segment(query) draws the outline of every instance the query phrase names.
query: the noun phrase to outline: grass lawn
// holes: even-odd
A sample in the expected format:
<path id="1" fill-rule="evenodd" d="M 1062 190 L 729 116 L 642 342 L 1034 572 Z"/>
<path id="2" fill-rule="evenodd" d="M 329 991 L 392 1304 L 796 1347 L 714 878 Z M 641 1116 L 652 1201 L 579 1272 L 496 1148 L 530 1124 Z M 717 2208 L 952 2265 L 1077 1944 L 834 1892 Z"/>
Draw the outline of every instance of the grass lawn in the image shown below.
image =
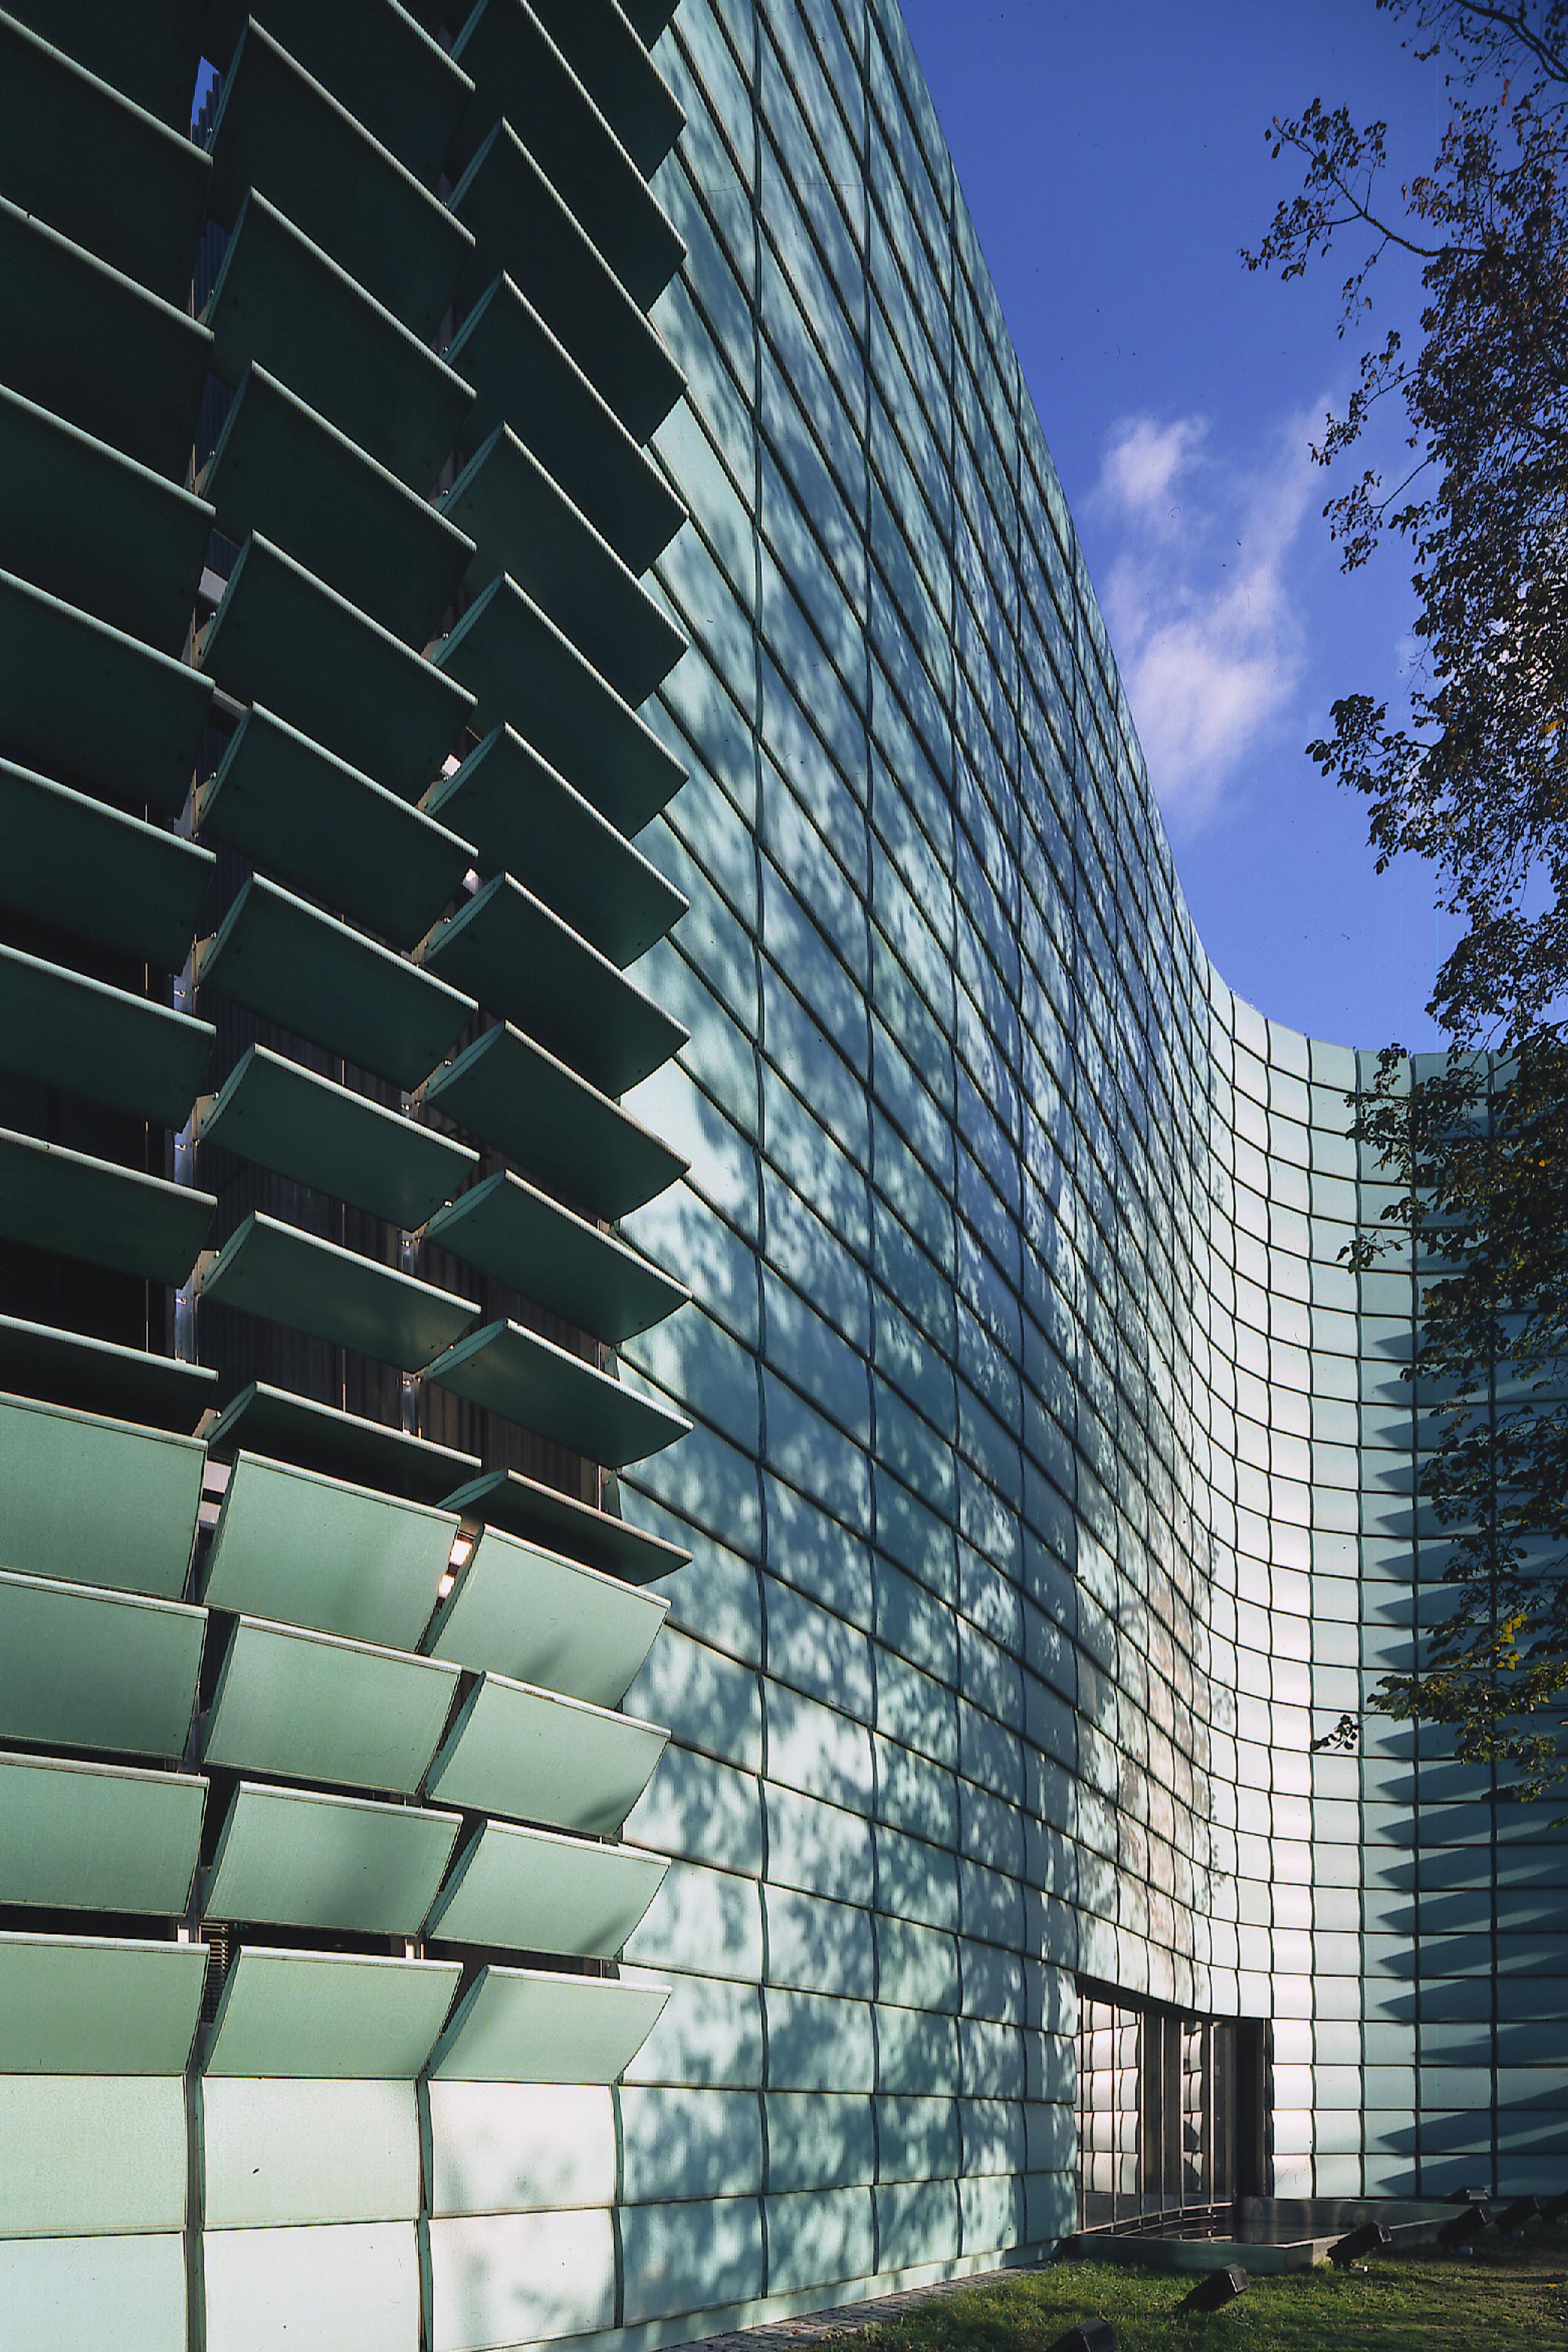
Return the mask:
<path id="1" fill-rule="evenodd" d="M 1184 2316 L 1175 2311 L 1194 2276 L 1089 2261 L 1064 2262 L 982 2288 L 933 2298 L 908 2319 L 827 2339 L 852 2352 L 1043 2352 L 1061 2333 L 1092 2317 L 1110 2321 L 1121 2352 L 1568 2352 L 1568 2230 L 1535 2227 L 1518 2246 L 1489 2236 L 1474 2257 L 1458 2259 L 1426 2252 L 1379 2258 L 1364 2272 L 1339 2273 L 1327 2266 L 1255 2281 L 1244 2295 L 1220 2313 Z"/>

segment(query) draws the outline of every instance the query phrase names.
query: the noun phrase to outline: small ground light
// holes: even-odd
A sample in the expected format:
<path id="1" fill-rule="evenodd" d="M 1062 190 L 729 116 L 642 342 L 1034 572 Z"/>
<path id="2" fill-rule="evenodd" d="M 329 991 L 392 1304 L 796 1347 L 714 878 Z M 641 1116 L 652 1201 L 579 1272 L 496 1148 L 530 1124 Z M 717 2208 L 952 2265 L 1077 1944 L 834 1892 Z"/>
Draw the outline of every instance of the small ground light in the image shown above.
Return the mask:
<path id="1" fill-rule="evenodd" d="M 1549 2223 L 1555 2223 L 1568 2216 L 1568 2190 L 1557 2192 L 1540 2203 L 1541 2217 Z"/>
<path id="2" fill-rule="evenodd" d="M 1348 2268 L 1360 2258 L 1380 2252 L 1391 2242 L 1391 2233 L 1387 2228 L 1374 2222 L 1368 2222 L 1351 2231 L 1328 2249 L 1328 2260 L 1338 2268 Z"/>
<path id="3" fill-rule="evenodd" d="M 1521 2234 L 1526 2225 L 1542 2213 L 1542 2201 L 1537 2195 L 1528 2195 L 1514 2200 L 1497 2216 L 1497 2227 L 1503 2232 L 1511 2235 Z"/>
<path id="4" fill-rule="evenodd" d="M 1491 2225 L 1490 2208 L 1483 2202 L 1468 2207 L 1444 2224 L 1437 2233 L 1437 2244 L 1448 2251 L 1467 2251 Z"/>
<path id="5" fill-rule="evenodd" d="M 1222 2309 L 1247 2290 L 1250 2283 L 1247 2272 L 1237 2266 L 1227 2266 L 1206 2273 L 1184 2298 L 1179 2308 L 1184 2311 L 1207 2312 Z"/>
<path id="6" fill-rule="evenodd" d="M 1110 2324 L 1102 2320 L 1091 2320 L 1065 2333 L 1047 2348 L 1047 2352 L 1116 2352 L 1116 2336 Z"/>

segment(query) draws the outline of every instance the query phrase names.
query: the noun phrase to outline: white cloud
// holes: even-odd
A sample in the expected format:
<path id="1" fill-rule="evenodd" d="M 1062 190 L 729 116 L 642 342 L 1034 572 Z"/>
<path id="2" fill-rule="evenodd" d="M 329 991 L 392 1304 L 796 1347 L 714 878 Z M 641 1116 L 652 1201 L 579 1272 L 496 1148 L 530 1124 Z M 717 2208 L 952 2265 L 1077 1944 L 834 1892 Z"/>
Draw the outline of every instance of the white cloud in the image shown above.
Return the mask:
<path id="1" fill-rule="evenodd" d="M 1121 419 L 1110 434 L 1093 502 L 1114 533 L 1115 552 L 1105 582 L 1104 608 L 1156 793 L 1173 828 L 1192 832 L 1214 817 L 1241 761 L 1285 719 L 1306 659 L 1304 631 L 1292 590 L 1291 560 L 1316 489 L 1309 441 L 1323 403 L 1285 419 L 1256 467 L 1214 452 L 1209 422 L 1196 415 L 1163 420 L 1145 415 Z"/>

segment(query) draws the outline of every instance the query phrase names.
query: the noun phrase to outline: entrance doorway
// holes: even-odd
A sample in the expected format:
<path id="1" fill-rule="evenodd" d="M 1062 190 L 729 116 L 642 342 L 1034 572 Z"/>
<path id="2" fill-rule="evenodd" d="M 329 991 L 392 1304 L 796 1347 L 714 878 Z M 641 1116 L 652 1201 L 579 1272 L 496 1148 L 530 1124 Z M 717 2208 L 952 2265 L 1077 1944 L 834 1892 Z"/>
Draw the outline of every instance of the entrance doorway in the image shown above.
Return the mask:
<path id="1" fill-rule="evenodd" d="M 1147 2229 L 1200 2223 L 1206 2215 L 1226 2213 L 1236 2197 L 1265 2193 L 1265 2028 L 1254 2021 L 1209 2018 L 1142 2001 L 1103 1986 L 1082 1983 L 1078 2047 L 1079 2222 L 1081 2230 Z"/>

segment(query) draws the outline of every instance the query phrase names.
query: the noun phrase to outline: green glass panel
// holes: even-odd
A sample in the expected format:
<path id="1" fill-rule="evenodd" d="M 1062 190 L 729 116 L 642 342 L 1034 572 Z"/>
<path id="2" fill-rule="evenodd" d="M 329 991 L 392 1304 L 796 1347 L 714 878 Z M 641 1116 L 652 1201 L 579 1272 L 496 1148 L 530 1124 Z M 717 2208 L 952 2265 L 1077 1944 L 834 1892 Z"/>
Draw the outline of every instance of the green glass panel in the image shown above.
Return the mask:
<path id="1" fill-rule="evenodd" d="M 5 903 L 90 940 L 142 958 L 166 971 L 179 971 L 189 952 L 216 861 L 211 852 L 22 767 L 0 761 L 0 833 L 6 853 L 0 864 L 0 894 Z"/>
<path id="2" fill-rule="evenodd" d="M 197 1289 L 207 1299 L 414 1371 L 453 1341 L 479 1311 L 477 1304 L 254 1212 L 198 1274 Z"/>
<path id="3" fill-rule="evenodd" d="M 610 2084 L 616 2082 L 648 2037 L 668 1997 L 668 1987 L 637 1971 L 618 1980 L 489 1966 L 483 1969 L 460 2002 L 431 2060 L 432 2079 L 484 2082 Z"/>
<path id="4" fill-rule="evenodd" d="M 509 1025 L 488 1030 L 418 1089 L 419 1099 L 599 1216 L 616 1220 L 647 1202 L 684 1173 L 687 1166 L 679 1154 L 548 1053 Z"/>
<path id="5" fill-rule="evenodd" d="M 168 653 L 183 651 L 214 510 L 202 499 L 30 402 L 0 387 L 0 564 L 32 584 Z"/>
<path id="6" fill-rule="evenodd" d="M 336 0 L 326 9 L 315 0 L 268 0 L 266 21 L 269 29 L 309 74 L 317 77 L 372 134 L 427 184 L 435 181 L 470 94 L 468 80 L 422 26 L 394 0 Z M 211 0 L 205 37 L 210 56 L 220 65 L 231 57 L 246 24 L 247 0 Z"/>
<path id="7" fill-rule="evenodd" d="M 443 1608 L 426 1646 L 431 1654 L 607 1707 L 618 1705 L 646 1660 L 669 1605 L 664 1599 L 628 1587 L 613 1578 L 492 1528 L 486 1531 Z"/>
<path id="8" fill-rule="evenodd" d="M 184 479 L 205 379 L 212 356 L 212 339 L 203 325 L 0 197 L 0 278 L 6 289 L 7 322 L 5 372 L 10 387 L 162 474 Z M 82 365 L 84 352 L 96 353 L 95 365 Z"/>
<path id="9" fill-rule="evenodd" d="M 684 380 L 658 333 L 619 281 L 509 123 L 498 121 L 461 175 L 450 198 L 453 210 L 477 240 L 460 285 L 462 298 L 472 301 L 501 270 L 538 310 L 637 441 L 646 441 L 680 395 Z"/>
<path id="10" fill-rule="evenodd" d="M 290 882 L 296 882 L 397 944 L 414 944 L 449 905 L 474 860 L 471 845 L 259 706 L 252 706 L 240 722 L 214 776 L 195 794 L 197 829 Z"/>
<path id="11" fill-rule="evenodd" d="M 210 209 L 221 225 L 232 226 L 252 185 L 262 185 L 300 231 L 314 240 L 412 332 L 426 339 L 439 321 L 470 249 L 470 240 L 447 208 L 252 18 L 244 30 L 225 76 L 211 136 L 213 163 Z"/>
<path id="12" fill-rule="evenodd" d="M 276 543 L 374 619 L 410 644 L 423 644 L 438 624 L 472 558 L 472 544 L 457 527 L 257 364 L 247 372 L 200 484 L 203 496 L 214 501 L 221 529 L 232 540 L 242 542 L 259 523 Z"/>
<path id="13" fill-rule="evenodd" d="M 199 1608 L 100 1590 L 77 1582 L 33 1579 L 0 1570 L 0 1736 L 15 1741 L 182 1759 L 195 1707 L 206 1616 Z"/>
<path id="14" fill-rule="evenodd" d="M 261 536 L 252 533 L 236 563 L 221 603 L 197 640 L 196 656 L 205 670 L 240 701 L 259 700 L 309 735 L 409 799 L 416 798 L 437 774 L 472 707 L 472 696 Z"/>
<path id="15" fill-rule="evenodd" d="M 203 2237 L 200 2342 L 213 2352 L 412 2352 L 421 2340 L 421 2268 L 416 2226 L 410 2219 L 370 2224 L 207 2231 Z"/>
<path id="16" fill-rule="evenodd" d="M 0 1397 L 0 1559 L 17 1572 L 172 1600 L 184 1595 L 196 1530 L 206 1449 L 193 1438 L 14 1396 Z"/>
<path id="17" fill-rule="evenodd" d="M 650 174 L 669 152 L 686 121 L 683 110 L 660 76 L 621 7 L 613 3 L 590 15 L 582 10 L 580 0 L 532 0 L 533 12 L 543 23 L 641 170 Z"/>
<path id="18" fill-rule="evenodd" d="M 442 501 L 442 513 L 472 540 L 476 551 L 468 570 L 468 585 L 477 593 L 501 572 L 512 577 L 627 703 L 641 704 L 667 675 L 686 647 L 683 635 L 590 522 L 581 514 L 509 427 L 502 425 L 476 453 Z"/>
<path id="19" fill-rule="evenodd" d="M 180 1128 L 195 1098 L 216 1033 L 211 1024 L 0 944 L 0 1063 L 14 1074 L 83 1095 L 167 1128 Z"/>
<path id="20" fill-rule="evenodd" d="M 208 161 L 192 142 L 13 19 L 0 13 L 0 193 L 174 305 L 186 299 L 210 174 Z"/>
<path id="21" fill-rule="evenodd" d="M 472 400 L 471 388 L 255 190 L 246 201 L 205 315 L 215 339 L 211 365 L 224 380 L 237 386 L 250 362 L 258 361 L 375 458 L 421 493 L 432 484 L 458 434 Z"/>
<path id="22" fill-rule="evenodd" d="M 31 26 L 69 56 L 180 133 L 186 129 L 201 47 L 205 0 L 162 0 L 156 10 L 128 10 L 121 0 L 15 0 L 8 13 Z"/>
<path id="23" fill-rule="evenodd" d="M 235 1792 L 201 1895 L 206 1918 L 353 1929 L 365 1933 L 413 1935 L 433 1900 L 461 1827 L 458 1815 L 317 1792 L 289 1791 L 242 1781 Z"/>
<path id="24" fill-rule="evenodd" d="M 432 663 L 473 690 L 476 730 L 510 723 L 605 815 L 628 835 L 635 834 L 666 805 L 686 779 L 686 772 L 638 716 L 607 685 L 516 583 L 503 574 L 493 581 L 431 654 Z"/>
<path id="25" fill-rule="evenodd" d="M 629 1846 L 586 1843 L 563 1835 L 492 1821 L 486 1822 L 466 1845 L 430 1914 L 426 1933 L 442 1941 L 587 1957 L 611 1957 L 617 1953 L 651 1904 L 668 1866 L 666 1859 Z"/>
<path id="26" fill-rule="evenodd" d="M 216 2017 L 205 2038 L 203 2071 L 211 2076 L 410 2079 L 422 2069 L 443 2026 L 461 1970 L 458 1962 L 315 1953 L 251 1947 L 241 1950 L 224 1982 Z"/>
<path id="27" fill-rule="evenodd" d="M 234 1629 L 206 1722 L 201 1752 L 205 1765 L 413 1794 L 434 1754 L 457 1692 L 458 1668 L 386 1650 L 242 1616 Z"/>
<path id="28" fill-rule="evenodd" d="M 260 1046 L 249 1047 L 218 1094 L 197 1108 L 196 1140 L 216 1146 L 411 1230 L 419 1226 L 466 1181 L 479 1162 L 477 1153 L 287 1060 Z"/>
<path id="29" fill-rule="evenodd" d="M 185 1907 L 197 1859 L 206 1783 L 186 1775 L 0 1754 L 0 1903 L 127 1914 L 182 1915 Z"/>
<path id="30" fill-rule="evenodd" d="M 16 2241 L 4 2244 L 0 2290 L 4 2293 L 8 2352 L 57 2352 L 57 2347 L 94 2346 L 107 2352 L 163 2352 L 185 2343 L 186 2277 L 184 2238 L 178 2232 Z"/>
<path id="31" fill-rule="evenodd" d="M 510 425 L 636 574 L 648 568 L 686 519 L 684 507 L 589 378 L 512 279 L 502 274 L 479 296 L 445 356 L 477 389 L 478 397 L 462 430 L 468 447 L 475 450 L 502 424 Z"/>
<path id="32" fill-rule="evenodd" d="M 79 2075 L 56 2081 L 0 2074 L 0 2258 L 4 2241 L 178 2231 L 184 2224 L 187 2197 L 187 2139 L 184 2089 L 179 2078 L 90 2079 Z"/>
<path id="33" fill-rule="evenodd" d="M 486 1010 L 523 1025 L 531 1035 L 608 1096 L 620 1095 L 675 1055 L 688 1040 L 689 1033 L 596 950 L 588 945 L 509 874 L 496 877 L 429 934 L 418 951 L 419 964 L 475 996 Z"/>
<path id="34" fill-rule="evenodd" d="M 196 950 L 195 971 L 201 982 L 403 1087 L 413 1087 L 439 1061 L 477 1011 L 472 1002 L 392 952 L 258 876 L 245 883 L 216 933 Z"/>
<path id="35" fill-rule="evenodd" d="M 186 2063 L 197 2023 L 205 1979 L 207 1950 L 203 1944 L 41 1936 L 0 1931 L 0 2074 L 153 2075 L 180 2074 Z"/>
<path id="36" fill-rule="evenodd" d="M 428 1624 L 458 1528 L 455 1516 L 244 1453 L 233 1467 L 208 1559 L 202 1597 L 208 1606 L 304 1626 L 405 1651 L 414 1651 Z"/>
<path id="37" fill-rule="evenodd" d="M 213 1419 L 205 1433 L 212 1454 L 225 1461 L 241 1448 L 328 1475 L 367 1482 L 384 1494 L 429 1503 L 442 1501 L 451 1490 L 451 1481 L 479 1468 L 477 1457 L 262 1383 L 252 1382 Z"/>
<path id="38" fill-rule="evenodd" d="M 692 1555 L 615 1517 L 513 1471 L 490 1473 L 447 1495 L 446 1507 L 462 1513 L 465 1525 L 492 1527 L 526 1538 L 531 1543 L 629 1584 L 647 1584 L 670 1574 L 689 1562 Z"/>
<path id="39" fill-rule="evenodd" d="M 216 1207 L 216 1197 L 0 1128 L 0 1236 L 176 1286 L 190 1271 Z"/>
<path id="40" fill-rule="evenodd" d="M 601 1339 L 616 1344 L 674 1312 L 689 1295 L 621 1242 L 582 1219 L 509 1171 L 500 1171 L 433 1215 L 424 1236 Z"/>
<path id="41" fill-rule="evenodd" d="M 91 1411 L 131 1412 L 142 1422 L 163 1429 L 189 1430 L 201 1414 L 216 1384 L 216 1370 L 16 1318 L 0 1316 L 0 1381 L 11 1389 L 59 1400 Z"/>
<path id="42" fill-rule="evenodd" d="M 686 248 L 632 159 L 526 0 L 482 0 L 453 45 L 453 57 L 476 84 L 476 93 L 458 129 L 447 169 L 455 178 L 502 114 L 635 301 L 646 310 L 678 270 Z"/>
<path id="43" fill-rule="evenodd" d="M 510 872 L 615 964 L 623 968 L 636 961 L 687 911 L 689 902 L 630 842 L 510 729 L 495 728 L 452 774 L 433 787 L 423 805 L 476 845 L 476 861 L 481 873 Z"/>
<path id="44" fill-rule="evenodd" d="M 5 572 L 0 572 L 0 747 L 18 761 L 62 767 L 79 781 L 172 813 L 184 807 L 212 697 L 212 682 L 189 667 Z"/>
<path id="45" fill-rule="evenodd" d="M 222 2244 L 232 2244 L 231 2232 L 271 2229 L 289 2234 L 312 2226 L 417 2219 L 421 2202 L 419 2113 L 415 2088 L 410 2081 L 207 2078 L 202 2088 L 203 2220 L 207 2231 L 226 2232 Z M 342 2341 L 323 2313 L 323 2334 L 334 2347 Z M 268 2352 L 279 2337 L 261 2337 Z M 281 2340 L 294 2342 L 292 2328 Z"/>
<path id="46" fill-rule="evenodd" d="M 424 1794 L 433 1801 L 544 1824 L 586 1835 L 616 1835 L 651 1777 L 668 1738 L 668 1732 L 626 1716 L 488 1675 L 470 1695 L 436 1758 Z"/>
<path id="47" fill-rule="evenodd" d="M 593 1460 L 614 1469 L 653 1454 L 689 1432 L 690 1423 L 652 1403 L 549 1340 L 509 1320 L 498 1320 L 452 1344 L 426 1366 L 426 1379 Z"/>

